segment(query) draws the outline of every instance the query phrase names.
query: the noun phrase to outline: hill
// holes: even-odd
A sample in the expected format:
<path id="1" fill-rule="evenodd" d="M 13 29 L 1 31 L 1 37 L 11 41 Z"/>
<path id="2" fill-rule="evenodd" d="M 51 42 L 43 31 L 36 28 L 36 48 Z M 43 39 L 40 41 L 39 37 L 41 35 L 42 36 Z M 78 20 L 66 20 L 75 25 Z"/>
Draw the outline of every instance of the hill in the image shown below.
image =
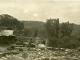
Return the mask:
<path id="1" fill-rule="evenodd" d="M 37 21 L 22 21 L 24 25 L 24 26 L 25 29 L 29 28 L 34 29 L 45 30 L 45 22 Z M 73 30 L 72 35 L 79 35 L 80 33 L 79 34 L 80 30 L 80 25 L 74 24 L 73 25 Z"/>
<path id="2" fill-rule="evenodd" d="M 25 30 L 27 28 L 33 28 L 40 29 L 44 29 L 44 24 L 46 23 L 39 21 L 23 21 Z"/>

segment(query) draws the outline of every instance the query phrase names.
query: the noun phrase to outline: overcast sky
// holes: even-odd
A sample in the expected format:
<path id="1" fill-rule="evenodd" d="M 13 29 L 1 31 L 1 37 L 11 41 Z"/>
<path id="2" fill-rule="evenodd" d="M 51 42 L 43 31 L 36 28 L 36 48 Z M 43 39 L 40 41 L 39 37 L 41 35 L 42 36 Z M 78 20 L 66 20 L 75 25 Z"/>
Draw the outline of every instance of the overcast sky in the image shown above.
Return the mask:
<path id="1" fill-rule="evenodd" d="M 70 22 L 80 24 L 80 0 L 0 0 L 0 14 L 9 14 L 15 17 L 20 20 L 26 20 L 30 21 L 28 20 L 46 21 L 46 19 L 51 18 L 49 17 L 54 18 L 60 18 L 60 22 L 64 22 L 69 20 Z"/>

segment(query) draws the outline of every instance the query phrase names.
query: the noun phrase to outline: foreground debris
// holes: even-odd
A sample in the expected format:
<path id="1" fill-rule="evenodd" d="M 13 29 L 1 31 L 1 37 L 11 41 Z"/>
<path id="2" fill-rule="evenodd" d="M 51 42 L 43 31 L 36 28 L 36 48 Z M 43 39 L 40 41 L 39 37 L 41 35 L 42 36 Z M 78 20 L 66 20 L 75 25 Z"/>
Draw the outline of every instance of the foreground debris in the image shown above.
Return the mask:
<path id="1" fill-rule="evenodd" d="M 0 53 L 0 60 L 80 60 L 80 51 L 77 49 L 67 49 L 59 48 L 61 49 L 56 48 L 52 50 L 45 49 L 47 50 L 43 49 L 38 49 L 34 48 L 26 49 L 28 48 L 23 48 L 23 52 L 22 50 L 20 51 L 14 50 L 8 51 L 4 53 Z"/>

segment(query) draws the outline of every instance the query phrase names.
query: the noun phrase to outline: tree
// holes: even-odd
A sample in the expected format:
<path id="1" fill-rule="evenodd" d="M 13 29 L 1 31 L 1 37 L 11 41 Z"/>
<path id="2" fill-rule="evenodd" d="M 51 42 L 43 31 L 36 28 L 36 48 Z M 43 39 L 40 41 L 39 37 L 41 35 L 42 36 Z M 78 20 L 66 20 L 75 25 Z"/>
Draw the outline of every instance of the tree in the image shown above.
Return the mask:
<path id="1" fill-rule="evenodd" d="M 73 24 L 71 24 L 68 22 L 64 23 L 62 23 L 60 29 L 60 33 L 62 36 L 61 37 L 67 36 L 71 36 L 71 34 L 73 30 Z"/>
<path id="2" fill-rule="evenodd" d="M 48 44 L 51 46 L 57 46 L 57 42 L 59 35 L 59 19 L 48 19 L 46 23 L 46 29 L 47 33 L 48 37 L 47 35 L 48 40 Z"/>
<path id="3" fill-rule="evenodd" d="M 18 19 L 14 18 L 14 17 L 7 14 L 4 14 L 0 15 L 0 27 L 4 27 L 14 29 L 12 30 L 17 29 L 19 30 L 24 28 L 24 26 L 22 22 L 18 21 Z"/>
<path id="4" fill-rule="evenodd" d="M 78 45 L 75 43 L 79 41 L 77 40 L 75 41 L 72 37 L 71 35 L 73 30 L 73 24 L 72 24 L 68 22 L 64 22 L 66 23 L 59 24 L 59 19 L 49 19 L 48 21 L 47 19 L 46 26 L 47 33 L 48 37 L 47 35 L 48 40 L 47 43 L 48 41 L 48 46 L 57 47 L 71 48 L 75 48 L 75 47 L 80 45 L 78 43 Z"/>
<path id="5" fill-rule="evenodd" d="M 64 22 L 66 23 L 62 23 L 60 26 L 60 30 L 59 39 L 61 39 L 57 42 L 59 42 L 58 46 L 66 48 L 72 48 L 74 44 L 74 47 L 78 44 L 74 43 L 73 42 L 75 42 L 73 41 L 78 42 L 74 40 L 72 36 L 71 36 L 73 29 L 73 24 L 72 24 L 68 22 Z M 71 42 L 71 41 L 72 41 L 72 42 Z"/>

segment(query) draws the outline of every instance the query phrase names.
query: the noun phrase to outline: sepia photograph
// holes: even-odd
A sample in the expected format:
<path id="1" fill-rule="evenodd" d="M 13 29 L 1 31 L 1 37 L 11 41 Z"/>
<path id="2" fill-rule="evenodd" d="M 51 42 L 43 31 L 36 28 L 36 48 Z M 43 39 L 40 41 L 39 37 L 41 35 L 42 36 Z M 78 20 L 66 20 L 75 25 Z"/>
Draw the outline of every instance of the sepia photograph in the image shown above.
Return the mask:
<path id="1" fill-rule="evenodd" d="M 80 60 L 80 0 L 0 0 L 0 60 Z"/>

